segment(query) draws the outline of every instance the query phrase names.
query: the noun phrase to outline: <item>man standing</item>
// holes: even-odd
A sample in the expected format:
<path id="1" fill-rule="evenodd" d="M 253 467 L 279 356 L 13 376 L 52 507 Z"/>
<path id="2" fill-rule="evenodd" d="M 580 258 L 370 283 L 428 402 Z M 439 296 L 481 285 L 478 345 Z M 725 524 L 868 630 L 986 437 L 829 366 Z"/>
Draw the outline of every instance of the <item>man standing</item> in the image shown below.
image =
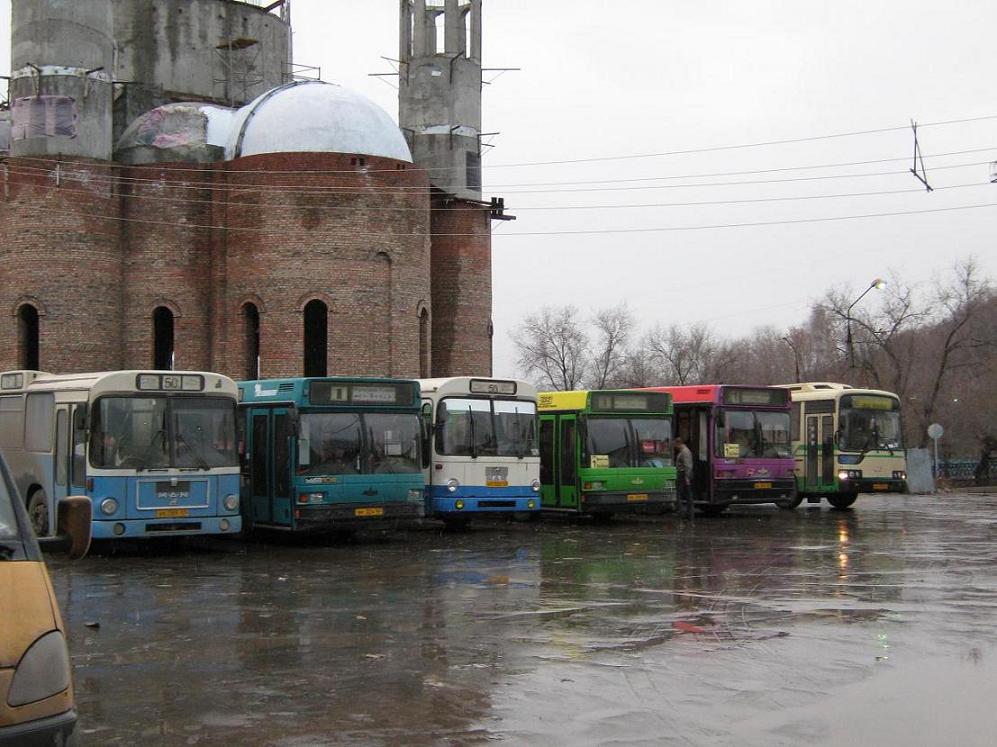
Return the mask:
<path id="1" fill-rule="evenodd" d="M 682 438 L 676 437 L 673 442 L 675 454 L 675 463 L 677 471 L 677 494 L 678 504 L 677 509 L 680 515 L 686 518 L 692 519 L 694 509 L 691 485 L 693 472 L 693 458 L 690 450 L 685 444 Z"/>

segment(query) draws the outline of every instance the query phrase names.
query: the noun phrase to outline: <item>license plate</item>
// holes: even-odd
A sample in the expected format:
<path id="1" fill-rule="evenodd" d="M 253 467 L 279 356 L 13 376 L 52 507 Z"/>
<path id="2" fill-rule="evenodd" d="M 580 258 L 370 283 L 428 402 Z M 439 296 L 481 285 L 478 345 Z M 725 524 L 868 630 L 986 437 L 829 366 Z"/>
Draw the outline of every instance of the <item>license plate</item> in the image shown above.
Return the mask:
<path id="1" fill-rule="evenodd" d="M 486 480 L 486 487 L 507 487 L 509 482 L 505 480 Z"/>
<path id="2" fill-rule="evenodd" d="M 627 494 L 627 502 L 646 502 L 648 499 L 648 494 Z"/>
<path id="3" fill-rule="evenodd" d="M 384 515 L 384 509 L 381 507 L 366 507 L 362 508 L 356 508 L 353 514 L 357 517 L 378 517 Z"/>
<path id="4" fill-rule="evenodd" d="M 771 489 L 773 485 L 771 482 L 754 482 L 754 489 Z"/>
<path id="5" fill-rule="evenodd" d="M 889 485 L 884 483 L 873 483 L 873 490 L 880 490 L 884 491 L 889 490 Z"/>
<path id="6" fill-rule="evenodd" d="M 170 509 L 160 509 L 156 510 L 156 518 L 178 518 L 187 517 L 189 514 L 189 509 L 183 508 L 172 508 Z"/>

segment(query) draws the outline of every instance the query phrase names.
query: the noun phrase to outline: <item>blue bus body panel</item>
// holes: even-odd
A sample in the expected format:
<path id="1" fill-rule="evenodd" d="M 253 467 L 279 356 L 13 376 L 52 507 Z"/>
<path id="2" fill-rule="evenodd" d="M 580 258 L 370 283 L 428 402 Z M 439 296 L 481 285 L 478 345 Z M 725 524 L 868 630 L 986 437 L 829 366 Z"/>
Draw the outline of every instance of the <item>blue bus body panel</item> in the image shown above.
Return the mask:
<path id="1" fill-rule="evenodd" d="M 179 475 L 93 476 L 93 489 L 87 492 L 94 503 L 93 522 L 93 538 L 112 538 L 167 535 L 223 534 L 239 532 L 241 528 L 241 518 L 238 507 L 233 511 L 226 510 L 221 503 L 226 495 L 239 495 L 239 475 L 198 475 L 194 473 L 183 473 Z M 101 502 L 107 498 L 114 498 L 118 504 L 117 510 L 109 515 L 100 510 Z M 184 511 L 185 516 L 157 517 L 157 511 Z M 116 523 L 125 526 L 125 533 L 114 534 L 113 528 Z M 228 529 L 223 529 L 221 523 L 223 519 L 228 522 Z"/>
<path id="2" fill-rule="evenodd" d="M 540 496 L 528 486 L 491 487 L 476 485 L 460 485 L 454 493 L 444 485 L 433 485 L 426 488 L 426 516 L 437 516 L 453 514 L 466 515 L 476 513 L 515 512 L 540 512 Z M 464 507 L 460 510 L 455 505 L 458 500 L 463 501 Z"/>

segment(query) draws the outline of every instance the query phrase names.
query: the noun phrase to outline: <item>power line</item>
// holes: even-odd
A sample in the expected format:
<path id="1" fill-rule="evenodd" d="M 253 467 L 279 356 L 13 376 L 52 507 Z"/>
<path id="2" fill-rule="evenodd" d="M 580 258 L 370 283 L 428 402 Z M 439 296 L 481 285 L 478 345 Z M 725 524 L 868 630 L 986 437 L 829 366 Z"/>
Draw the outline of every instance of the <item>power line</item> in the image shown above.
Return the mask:
<path id="1" fill-rule="evenodd" d="M 401 187 L 397 186 L 379 187 L 351 185 L 335 186 L 316 185 L 301 189 L 300 185 L 286 184 L 262 185 L 258 184 L 222 185 L 172 182 L 156 178 L 94 177 L 88 173 L 85 179 L 71 171 L 60 173 L 60 178 L 69 181 L 80 181 L 89 184 L 148 186 L 159 188 L 170 188 L 213 193 L 256 193 L 298 195 L 340 195 L 355 196 L 368 194 L 379 195 L 410 195 L 419 196 L 427 192 L 426 186 Z M 768 179 L 672 184 L 643 184 L 631 186 L 578 188 L 534 190 L 529 189 L 507 191 L 507 195 L 613 192 L 666 189 L 684 189 L 771 184 L 908 175 L 907 169 L 894 171 L 860 172 L 845 174 L 831 174 Z M 26 177 L 49 176 L 53 170 L 30 167 L 26 170 L 13 168 L 7 163 L 7 172 Z M 957 164 L 934 165 L 933 170 L 950 170 L 988 165 L 990 160 Z M 653 177 L 653 179 L 662 181 L 680 177 Z"/>
<path id="2" fill-rule="evenodd" d="M 515 206 L 516 212 L 541 212 L 583 210 L 587 211 L 600 210 L 642 209 L 750 204 L 754 204 L 882 196 L 917 193 L 924 193 L 922 188 L 903 189 L 792 196 L 674 202 L 588 205 L 581 204 L 567 205 Z M 163 203 L 180 205 L 259 208 L 259 203 L 219 199 L 213 195 L 188 198 L 149 194 L 119 193 L 120 197 L 129 201 Z M 413 212 L 422 213 L 427 211 L 427 206 L 413 207 L 396 206 L 374 207 L 365 205 L 318 205 L 323 212 L 367 212 L 404 214 Z M 45 185 L 41 188 L 51 192 L 90 195 L 91 191 L 63 186 Z M 990 181 L 936 187 L 934 191 L 940 191 L 985 186 L 990 186 Z M 435 207 L 433 212 L 458 212 L 466 208 Z"/>
<path id="3" fill-rule="evenodd" d="M 594 229 L 492 233 L 496 237 L 524 237 L 531 236 L 631 234 L 640 233 L 657 233 L 803 224 L 941 213 L 997 207 L 997 202 L 980 204 L 916 210 L 818 217 L 814 218 L 684 226 L 674 226 L 616 229 Z M 39 205 L 34 207 L 35 211 L 51 212 L 115 222 L 166 226 L 183 230 L 224 230 L 236 233 L 249 233 L 286 238 L 299 235 L 310 238 L 340 239 L 358 237 L 392 239 L 403 237 L 481 237 L 478 233 L 404 233 L 394 232 L 384 233 L 357 231 L 341 232 L 318 232 L 306 229 L 298 231 L 284 228 L 270 231 L 251 227 L 195 224 L 104 215 L 82 212 L 67 212 Z M 50 225 L 44 227 L 50 231 L 54 228 Z"/>

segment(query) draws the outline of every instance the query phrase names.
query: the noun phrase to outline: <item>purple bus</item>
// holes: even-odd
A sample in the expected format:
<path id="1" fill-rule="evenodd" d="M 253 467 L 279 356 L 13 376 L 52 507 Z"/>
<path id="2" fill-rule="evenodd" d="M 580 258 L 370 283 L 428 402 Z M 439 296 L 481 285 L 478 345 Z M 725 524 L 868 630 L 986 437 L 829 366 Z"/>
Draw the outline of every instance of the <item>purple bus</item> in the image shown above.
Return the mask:
<path id="1" fill-rule="evenodd" d="M 692 493 L 697 508 L 704 514 L 719 514 L 732 504 L 774 503 L 782 508 L 794 508 L 800 503 L 796 494 L 790 420 L 791 402 L 788 391 L 780 388 L 731 385 L 659 386 L 650 389 L 669 393 L 673 396 L 675 436 L 682 438 L 692 453 L 694 462 Z"/>

